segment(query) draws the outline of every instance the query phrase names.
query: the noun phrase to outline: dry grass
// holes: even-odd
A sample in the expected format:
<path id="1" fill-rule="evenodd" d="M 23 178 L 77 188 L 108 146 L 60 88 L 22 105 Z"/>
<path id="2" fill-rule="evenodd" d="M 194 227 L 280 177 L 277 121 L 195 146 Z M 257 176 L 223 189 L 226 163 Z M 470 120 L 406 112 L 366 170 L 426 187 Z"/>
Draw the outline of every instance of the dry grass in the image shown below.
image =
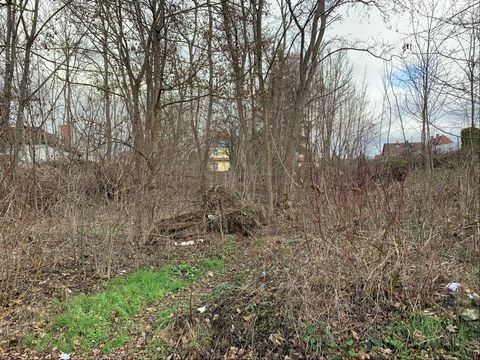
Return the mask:
<path id="1" fill-rule="evenodd" d="M 450 281 L 458 281 L 478 292 L 480 285 L 478 270 L 480 255 L 480 169 L 470 165 L 453 169 L 436 169 L 432 179 L 425 178 L 420 171 L 414 172 L 409 176 L 404 184 L 395 182 L 371 184 L 362 188 L 342 186 L 340 173 L 329 179 L 324 179 L 323 191 L 314 191 L 315 200 L 310 210 L 303 212 L 303 223 L 307 224 L 304 238 L 299 238 L 297 244 L 289 247 L 287 253 L 275 262 L 285 265 L 284 278 L 285 309 L 286 313 L 292 314 L 293 320 L 301 319 L 306 323 L 323 321 L 329 324 L 342 324 L 341 329 L 365 329 L 387 315 L 391 309 L 398 308 L 413 312 L 435 305 L 444 286 Z M 339 184 L 336 189 L 328 189 L 324 184 Z"/>
<path id="2" fill-rule="evenodd" d="M 114 169 L 87 163 L 73 164 L 42 164 L 34 168 L 18 168 L 13 179 L 6 175 L 0 190 L 0 247 L 2 255 L 0 259 L 0 304 L 5 304 L 23 295 L 28 294 L 30 284 L 42 279 L 42 274 L 47 270 L 75 269 L 102 277 L 109 277 L 120 267 L 137 267 L 142 265 L 144 252 L 139 250 L 139 243 L 135 241 L 132 224 L 138 213 L 139 208 L 146 212 L 141 217 L 143 230 L 147 232 L 151 225 L 151 221 L 180 212 L 190 205 L 185 196 L 176 196 L 177 190 L 169 188 L 150 190 L 148 194 L 154 214 L 147 214 L 147 209 L 137 205 L 142 196 L 142 186 L 137 185 L 125 173 L 127 169 L 122 168 Z"/>

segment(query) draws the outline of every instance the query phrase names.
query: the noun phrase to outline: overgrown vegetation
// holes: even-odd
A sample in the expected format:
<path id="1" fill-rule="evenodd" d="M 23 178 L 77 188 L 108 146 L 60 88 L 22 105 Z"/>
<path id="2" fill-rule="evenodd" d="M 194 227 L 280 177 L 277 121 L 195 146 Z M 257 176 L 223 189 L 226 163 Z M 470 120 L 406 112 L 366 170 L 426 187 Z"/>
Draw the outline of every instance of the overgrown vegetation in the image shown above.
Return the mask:
<path id="1" fill-rule="evenodd" d="M 62 350 L 77 358 L 256 359 L 435 358 L 479 358 L 480 231 L 479 54 L 479 0 L 304 0 L 136 1 L 106 0 L 0 0 L 0 277 L 0 358 L 58 358 Z M 383 95 L 368 87 L 373 74 L 382 67 Z M 351 58 L 369 55 L 363 78 Z M 370 24 L 391 40 L 372 40 Z"/>
<path id="2" fill-rule="evenodd" d="M 470 127 L 471 128 L 466 128 L 461 131 L 461 136 L 462 148 L 464 151 L 479 155 L 480 157 L 480 128 Z"/>
<path id="3" fill-rule="evenodd" d="M 339 168 L 313 177 L 314 185 L 296 194 L 295 201 L 277 210 L 275 227 L 259 227 L 248 237 L 238 234 L 199 232 L 204 241 L 181 247 L 181 238 L 167 239 L 138 248 L 121 240 L 129 226 L 125 219 L 128 213 L 113 212 L 118 203 L 109 201 L 86 208 L 90 213 L 83 221 L 89 227 L 77 228 L 87 234 L 83 268 L 98 269 L 109 257 L 112 276 L 126 267 L 131 274 L 111 281 L 94 291 L 76 285 L 84 279 L 76 277 L 65 283 L 69 275 L 37 270 L 39 266 L 53 260 L 61 270 L 74 277 L 80 264 L 72 257 L 65 259 L 63 255 L 77 251 L 78 242 L 67 241 L 71 235 L 68 221 L 49 227 L 27 218 L 14 239 L 36 235 L 30 242 L 9 243 L 18 249 L 7 256 L 17 256 L 19 249 L 34 249 L 37 242 L 64 239 L 65 244 L 30 253 L 30 261 L 15 263 L 36 281 L 30 289 L 10 285 L 10 289 L 19 293 L 19 302 L 6 301 L 13 308 L 25 309 L 20 300 L 30 307 L 28 298 L 62 298 L 46 314 L 11 313 L 25 325 L 17 336 L 11 329 L 1 342 L 3 346 L 16 337 L 31 351 L 48 351 L 54 348 L 87 356 L 100 353 L 123 354 L 128 349 L 147 359 L 175 354 L 182 356 L 217 357 L 225 354 L 260 357 L 267 353 L 288 356 L 355 358 L 363 355 L 405 358 L 446 355 L 467 358 L 475 356 L 477 350 L 478 320 L 464 321 L 461 312 L 476 307 L 467 296 L 480 292 L 478 272 L 480 221 L 478 192 L 480 169 L 469 157 L 452 155 L 452 160 L 442 161 L 429 178 L 421 169 L 410 168 L 401 182 L 391 176 L 376 177 L 378 162 L 339 164 Z M 202 275 L 221 268 L 221 261 L 200 262 L 195 265 L 168 265 L 157 271 L 134 271 L 137 267 L 146 268 L 184 258 L 186 264 L 198 256 L 222 259 L 225 263 L 225 278 L 204 276 L 199 290 L 177 292 L 194 286 Z M 453 280 L 462 283 L 462 292 L 456 295 L 448 294 L 444 287 Z M 388 173 L 406 164 L 400 160 L 392 160 L 382 169 Z M 124 257 L 127 248 L 143 257 Z M 101 250 L 105 243 L 112 248 L 110 255 Z M 97 282 L 92 271 L 88 283 L 90 287 Z M 108 217 L 101 213 L 101 209 L 109 209 Z M 178 294 L 175 300 L 170 302 L 170 294 Z M 43 260 L 40 264 L 31 263 L 36 258 Z M 206 308 L 201 314 L 197 308 Z"/>

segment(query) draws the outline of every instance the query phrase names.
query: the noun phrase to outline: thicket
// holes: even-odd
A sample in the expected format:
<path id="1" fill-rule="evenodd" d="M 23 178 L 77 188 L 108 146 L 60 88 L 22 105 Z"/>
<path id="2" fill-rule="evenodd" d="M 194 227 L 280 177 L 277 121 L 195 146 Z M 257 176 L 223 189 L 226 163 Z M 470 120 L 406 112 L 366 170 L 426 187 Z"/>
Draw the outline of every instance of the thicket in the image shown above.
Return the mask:
<path id="1" fill-rule="evenodd" d="M 471 128 L 466 128 L 461 131 L 461 136 L 462 150 L 470 152 L 480 155 L 480 128 L 474 127 L 469 127 Z"/>

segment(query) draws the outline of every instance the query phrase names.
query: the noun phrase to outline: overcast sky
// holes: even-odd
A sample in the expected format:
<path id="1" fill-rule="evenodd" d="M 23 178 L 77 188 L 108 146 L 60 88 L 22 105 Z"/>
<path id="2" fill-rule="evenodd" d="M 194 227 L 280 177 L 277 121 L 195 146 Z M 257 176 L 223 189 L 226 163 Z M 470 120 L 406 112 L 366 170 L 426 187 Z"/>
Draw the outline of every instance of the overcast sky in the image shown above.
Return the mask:
<path id="1" fill-rule="evenodd" d="M 367 44 L 381 43 L 391 46 L 392 50 L 389 55 L 401 55 L 403 46 L 406 40 L 404 34 L 409 32 L 408 19 L 401 19 L 401 16 L 393 16 L 389 21 L 389 27 L 385 22 L 380 12 L 373 8 L 362 10 L 351 9 L 343 15 L 342 20 L 331 25 L 327 32 L 328 36 L 334 36 L 343 37 L 350 42 L 358 41 Z M 364 52 L 351 51 L 348 56 L 352 64 L 355 81 L 360 85 L 364 79 L 368 87 L 368 93 L 372 109 L 380 118 L 382 108 L 383 94 L 382 72 L 385 65 L 384 61 Z M 446 114 L 437 123 L 438 127 L 450 133 L 458 134 L 465 125 L 462 121 Z M 405 134 L 408 141 L 420 141 L 421 125 L 419 121 L 407 116 L 404 121 Z M 399 121 L 394 121 L 390 133 L 389 142 L 404 141 Z M 386 129 L 384 127 L 381 142 L 386 142 Z M 431 135 L 442 132 L 432 128 Z M 459 140 L 453 136 L 448 135 L 454 142 Z"/>

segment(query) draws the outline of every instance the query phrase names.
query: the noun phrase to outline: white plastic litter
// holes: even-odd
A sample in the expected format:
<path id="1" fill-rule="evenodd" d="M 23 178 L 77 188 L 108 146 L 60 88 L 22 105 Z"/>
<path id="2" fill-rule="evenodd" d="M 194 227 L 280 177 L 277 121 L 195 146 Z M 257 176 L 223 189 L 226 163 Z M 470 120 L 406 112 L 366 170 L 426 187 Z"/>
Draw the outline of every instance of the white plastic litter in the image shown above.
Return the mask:
<path id="1" fill-rule="evenodd" d="M 184 241 L 179 243 L 178 242 L 174 242 L 174 245 L 177 246 L 192 246 L 196 244 L 199 244 L 204 242 L 204 239 L 199 239 L 195 241 L 195 240 Z"/>
<path id="2" fill-rule="evenodd" d="M 196 243 L 192 240 L 188 241 L 180 242 L 180 244 L 178 245 L 183 246 L 191 246 L 195 244 Z"/>
<path id="3" fill-rule="evenodd" d="M 71 358 L 69 354 L 65 353 L 61 353 L 59 359 L 62 360 L 70 360 Z"/>
<path id="4" fill-rule="evenodd" d="M 458 291 L 461 286 L 461 284 L 456 282 L 450 282 L 446 287 L 447 291 L 449 292 L 453 292 L 453 293 Z"/>
<path id="5" fill-rule="evenodd" d="M 207 309 L 207 307 L 205 306 L 201 306 L 203 307 L 200 307 L 196 310 L 200 313 L 204 313 Z"/>

